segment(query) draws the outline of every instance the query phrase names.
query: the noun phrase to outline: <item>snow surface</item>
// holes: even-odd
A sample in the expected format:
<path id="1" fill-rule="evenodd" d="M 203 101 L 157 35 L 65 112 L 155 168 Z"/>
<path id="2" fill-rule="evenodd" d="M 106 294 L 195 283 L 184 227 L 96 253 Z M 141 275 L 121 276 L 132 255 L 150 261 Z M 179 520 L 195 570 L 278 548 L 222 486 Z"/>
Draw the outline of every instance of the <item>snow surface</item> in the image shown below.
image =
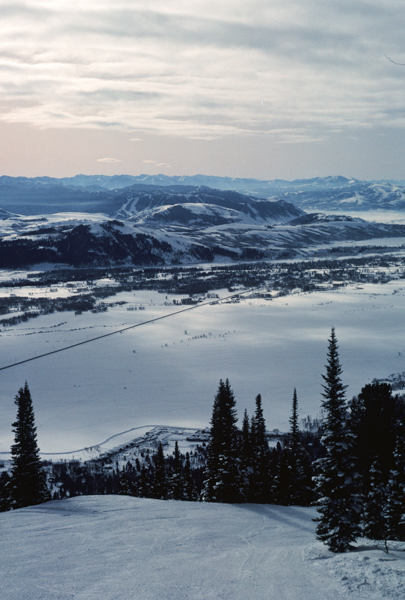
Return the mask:
<path id="1" fill-rule="evenodd" d="M 89 496 L 70 499 L 0 514 L 0 587 L 2 600 L 290 600 L 402 600 L 405 580 L 405 543 L 392 543 L 389 555 L 371 542 L 359 543 L 355 552 L 333 556 L 314 536 L 314 509 L 265 505 L 229 505 L 153 500 L 119 496 Z"/>

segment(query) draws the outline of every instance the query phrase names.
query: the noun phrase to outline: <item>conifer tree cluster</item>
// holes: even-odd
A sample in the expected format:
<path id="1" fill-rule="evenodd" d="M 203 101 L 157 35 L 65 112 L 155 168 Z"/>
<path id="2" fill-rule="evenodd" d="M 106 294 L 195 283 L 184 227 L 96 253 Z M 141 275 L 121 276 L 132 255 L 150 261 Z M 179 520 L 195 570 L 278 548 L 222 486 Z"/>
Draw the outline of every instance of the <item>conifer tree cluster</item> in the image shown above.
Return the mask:
<path id="1" fill-rule="evenodd" d="M 285 449 L 278 443 L 275 448 L 269 449 L 261 395 L 257 395 L 255 402 L 255 412 L 250 420 L 245 409 L 241 432 L 236 425 L 237 420 L 234 395 L 228 380 L 221 380 L 215 397 L 211 422 L 211 438 L 208 451 L 205 486 L 202 495 L 202 499 L 209 502 L 243 502 L 293 504 L 299 503 L 308 505 L 312 499 L 312 471 L 310 459 L 300 440 L 300 433 L 298 427 L 298 402 L 296 392 L 294 390 L 292 428 Z"/>
<path id="2" fill-rule="evenodd" d="M 237 426 L 236 404 L 233 392 L 227 379 L 225 383 L 221 380 L 215 397 L 211 422 L 211 438 L 208 452 L 204 496 L 207 500 L 219 502 L 239 502 L 241 498 L 241 487 L 238 451 L 239 443 L 239 436 Z"/>
<path id="3" fill-rule="evenodd" d="M 398 396 L 393 396 L 391 386 L 385 383 L 374 382 L 363 387 L 361 393 L 352 400 L 350 407 L 350 420 L 349 425 L 355 441 L 354 452 L 358 465 L 358 469 L 361 476 L 359 490 L 362 500 L 362 523 L 364 535 L 376 540 L 405 539 L 405 405 L 403 399 Z"/>
<path id="4" fill-rule="evenodd" d="M 399 396 L 393 397 L 391 388 L 388 384 L 375 382 L 364 386 L 360 394 L 348 404 L 345 398 L 345 388 L 341 379 L 342 369 L 339 358 L 335 331 L 333 327 L 329 343 L 323 398 L 324 420 L 324 434 L 322 441 L 326 451 L 326 456 L 317 461 L 316 487 L 318 512 L 316 532 L 318 539 L 325 542 L 333 552 L 343 552 L 351 549 L 354 541 L 361 536 L 386 542 L 390 539 L 405 539 L 405 400 Z"/>
<path id="5" fill-rule="evenodd" d="M 121 472 L 119 480 L 119 494 L 148 498 L 196 501 L 199 497 L 198 488 L 196 477 L 202 469 L 192 469 L 189 452 L 184 455 L 179 450 L 178 442 L 176 440 L 173 455 L 165 458 L 162 443 L 158 443 L 157 451 L 152 458 L 152 464 L 148 469 L 144 462 L 139 473 L 129 461 Z"/>

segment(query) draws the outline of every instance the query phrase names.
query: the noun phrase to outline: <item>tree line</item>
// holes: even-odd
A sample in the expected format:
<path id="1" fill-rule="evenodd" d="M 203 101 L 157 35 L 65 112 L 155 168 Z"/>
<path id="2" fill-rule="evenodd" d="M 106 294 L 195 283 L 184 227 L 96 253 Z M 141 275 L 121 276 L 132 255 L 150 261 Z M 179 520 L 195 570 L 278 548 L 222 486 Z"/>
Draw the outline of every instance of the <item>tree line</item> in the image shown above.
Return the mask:
<path id="1" fill-rule="evenodd" d="M 121 467 L 110 458 L 84 463 L 77 461 L 50 464 L 51 473 L 48 481 L 52 484 L 53 490 L 52 499 L 57 500 L 80 495 L 121 494 L 147 498 L 184 500 L 194 501 L 198 499 L 203 484 L 205 455 L 206 450 L 199 446 L 194 452 L 182 454 L 176 441 L 173 456 L 165 456 L 161 442 L 159 442 L 156 452 L 150 455 L 149 450 L 144 455 L 144 463 L 137 458 L 133 463 L 129 460 Z"/>
<path id="2" fill-rule="evenodd" d="M 27 383 L 19 391 L 15 400 L 18 410 L 14 426 L 15 442 L 11 449 L 12 459 L 12 474 L 3 473 L 0 479 L 0 510 L 6 510 L 80 494 L 118 493 L 150 498 L 233 503 L 246 502 L 317 506 L 316 536 L 335 552 L 350 550 L 355 540 L 362 536 L 377 540 L 405 540 L 405 400 L 403 396 L 393 394 L 390 384 L 375 382 L 365 385 L 357 396 L 347 402 L 335 331 L 333 327 L 328 342 L 326 372 L 323 376 L 323 421 L 316 431 L 300 431 L 297 391 L 293 391 L 289 431 L 283 443 L 269 448 L 261 395 L 256 396 L 254 414 L 250 418 L 245 409 L 241 429 L 237 425 L 236 400 L 228 379 L 220 381 L 214 400 L 208 445 L 199 446 L 194 457 L 180 453 L 177 441 L 172 456 L 165 456 L 161 442 L 152 458 L 132 464 L 129 460 L 122 469 L 110 467 L 109 471 L 79 464 L 53 465 L 48 481 L 54 485 L 52 497 L 46 483 L 46 477 L 39 458 L 31 397 Z"/>
<path id="3" fill-rule="evenodd" d="M 203 500 L 218 502 L 248 502 L 315 505 L 318 511 L 316 531 L 317 538 L 326 543 L 333 552 L 342 552 L 352 549 L 354 541 L 363 535 L 375 540 L 405 540 L 405 400 L 403 396 L 393 396 L 390 384 L 375 382 L 364 386 L 358 396 L 347 402 L 343 383 L 335 329 L 332 329 L 328 347 L 326 373 L 323 377 L 323 415 L 321 444 L 322 452 L 311 456 L 298 425 L 298 399 L 294 389 L 288 439 L 278 461 L 274 461 L 274 452 L 270 451 L 267 443 L 260 394 L 256 399 L 256 411 L 250 422 L 245 413 L 241 432 L 236 425 L 235 399 L 228 380 L 220 383 L 214 404 L 211 423 L 211 439 L 208 451 L 205 486 L 202 494 Z"/>

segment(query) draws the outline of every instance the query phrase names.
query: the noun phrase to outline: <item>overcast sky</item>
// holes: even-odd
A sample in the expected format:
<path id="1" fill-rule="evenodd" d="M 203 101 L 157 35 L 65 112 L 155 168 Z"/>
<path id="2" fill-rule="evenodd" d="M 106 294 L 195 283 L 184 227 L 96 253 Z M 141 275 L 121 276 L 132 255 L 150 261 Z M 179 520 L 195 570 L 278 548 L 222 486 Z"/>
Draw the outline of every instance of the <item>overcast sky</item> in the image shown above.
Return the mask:
<path id="1" fill-rule="evenodd" d="M 267 179 L 341 175 L 367 179 L 405 179 L 405 8 L 403 0 L 163 0 L 29 0 L 25 2 L 0 0 L 0 175 L 51 176 L 61 177 L 82 173 L 127 173 L 206 174 Z"/>

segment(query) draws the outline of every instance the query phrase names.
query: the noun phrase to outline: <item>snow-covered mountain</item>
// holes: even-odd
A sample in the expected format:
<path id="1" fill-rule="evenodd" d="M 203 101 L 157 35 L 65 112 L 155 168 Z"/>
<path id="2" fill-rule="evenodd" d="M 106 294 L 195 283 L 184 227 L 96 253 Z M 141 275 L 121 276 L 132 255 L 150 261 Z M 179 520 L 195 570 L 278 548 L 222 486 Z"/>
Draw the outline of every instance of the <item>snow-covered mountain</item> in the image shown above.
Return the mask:
<path id="1" fill-rule="evenodd" d="M 167 257 L 173 255 L 173 247 L 160 236 L 153 236 L 121 221 L 117 221 L 103 215 L 80 213 L 58 213 L 60 214 L 26 217 L 28 216 L 10 215 L 0 222 L 0 268 L 19 268 L 40 263 L 63 263 L 74 266 L 101 265 L 127 263 L 149 265 L 165 264 Z"/>
<path id="2" fill-rule="evenodd" d="M 350 180 L 344 185 L 321 189 L 299 189 L 292 191 L 287 191 L 277 195 L 305 210 L 330 210 L 349 211 L 362 210 L 360 211 L 381 209 L 390 210 L 401 210 L 405 209 L 405 186 L 400 184 L 389 182 L 361 182 L 354 180 Z"/>
<path id="3" fill-rule="evenodd" d="M 113 213 L 114 218 L 127 218 L 146 210 L 150 211 L 159 207 L 172 207 L 181 205 L 185 209 L 190 209 L 193 213 L 199 212 L 201 218 L 203 214 L 202 210 L 198 209 L 197 205 L 203 205 L 207 207 L 205 213 L 209 219 L 208 210 L 215 220 L 219 219 L 223 221 L 265 222 L 286 222 L 303 214 L 302 210 L 298 209 L 293 205 L 282 200 L 276 201 L 270 201 L 246 195 L 233 191 L 224 191 L 203 186 L 198 187 L 186 186 L 146 186 L 136 184 L 117 195 L 115 202 L 125 201 L 119 210 Z M 191 220 L 185 211 L 177 207 L 175 217 L 177 222 L 185 220 L 185 224 Z M 220 207 L 231 212 L 221 211 L 215 211 L 214 207 Z M 239 217 L 236 212 L 240 213 Z"/>
<path id="4" fill-rule="evenodd" d="M 236 260 L 297 257 L 307 255 L 315 248 L 327 247 L 336 242 L 351 242 L 382 238 L 405 237 L 405 225 L 377 224 L 357 218 L 340 216 L 307 215 L 301 211 L 292 210 L 287 203 L 281 202 L 282 215 L 278 223 L 274 218 L 266 220 L 244 212 L 207 204 L 177 204 L 144 210 L 125 220 L 113 219 L 102 214 L 80 213 L 59 213 L 51 215 L 21 216 L 3 212 L 0 219 L 0 268 L 23 268 L 42 263 L 62 263 L 74 266 L 95 266 L 119 264 L 152 265 L 177 264 L 195 262 L 210 262 L 226 258 Z M 300 215 L 291 219 L 295 211 Z M 287 215 L 291 220 L 283 222 Z"/>
<path id="5" fill-rule="evenodd" d="M 150 227 L 184 226 L 194 229 L 199 229 L 211 226 L 235 223 L 254 224 L 271 224 L 284 223 L 303 216 L 304 212 L 281 200 L 276 202 L 257 202 L 250 204 L 245 204 L 236 208 L 229 208 L 210 203 L 198 203 L 168 204 L 136 212 L 132 203 L 121 210 L 117 217 L 129 215 L 128 220 L 133 223 Z"/>
<path id="6" fill-rule="evenodd" d="M 333 210 L 400 210 L 405 209 L 405 181 L 363 181 L 337 176 L 292 180 L 264 180 L 197 175 L 193 176 L 139 175 L 94 176 L 78 175 L 74 177 L 57 179 L 46 177 L 32 178 L 0 176 L 0 208 L 21 214 L 37 214 L 66 211 L 102 212 L 111 216 L 120 214 L 121 208 L 126 213 L 135 207 L 137 211 L 169 204 L 180 204 L 186 202 L 208 202 L 203 196 L 210 195 L 209 203 L 235 209 L 234 203 L 238 202 L 236 192 L 250 198 L 249 203 L 254 199 L 284 200 L 306 210 L 314 211 Z"/>

